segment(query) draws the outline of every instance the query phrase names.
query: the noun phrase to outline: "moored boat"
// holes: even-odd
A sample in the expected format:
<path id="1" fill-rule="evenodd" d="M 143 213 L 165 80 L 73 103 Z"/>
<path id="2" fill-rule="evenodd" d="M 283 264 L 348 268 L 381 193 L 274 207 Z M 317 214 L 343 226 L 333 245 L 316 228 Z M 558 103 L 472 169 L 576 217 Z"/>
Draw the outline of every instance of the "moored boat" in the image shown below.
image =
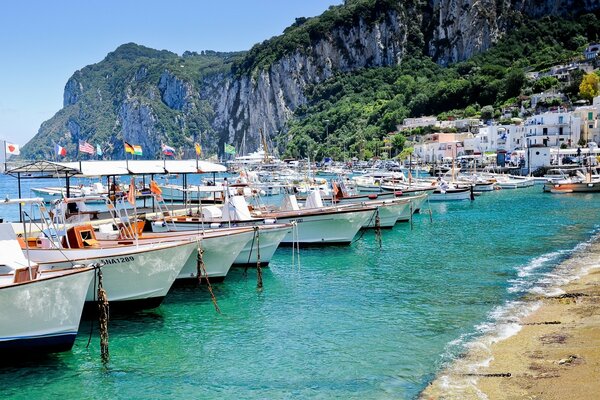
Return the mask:
<path id="1" fill-rule="evenodd" d="M 80 265 L 71 269 L 55 272 L 40 272 L 39 266 L 26 258 L 21 249 L 11 224 L 3 223 L 0 227 L 0 241 L 2 249 L 0 253 L 0 303 L 3 307 L 0 317 L 0 354 L 15 353 L 22 355 L 28 353 L 34 354 L 67 351 L 72 348 L 77 334 L 86 295 L 95 273 L 94 268 Z"/>

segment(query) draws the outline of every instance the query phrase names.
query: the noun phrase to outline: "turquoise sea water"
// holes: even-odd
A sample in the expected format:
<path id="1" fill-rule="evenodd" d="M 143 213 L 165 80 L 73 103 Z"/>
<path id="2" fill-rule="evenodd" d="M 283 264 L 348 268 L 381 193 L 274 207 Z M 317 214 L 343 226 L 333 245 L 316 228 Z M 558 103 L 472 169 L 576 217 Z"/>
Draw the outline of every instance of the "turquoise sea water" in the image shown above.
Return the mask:
<path id="1" fill-rule="evenodd" d="M 86 349 L 91 321 L 83 321 L 73 352 L 49 356 L 34 362 L 5 362 L 0 368 L 0 397 L 10 399 L 52 398 L 128 399 L 133 398 L 218 398 L 222 399 L 289 398 L 415 398 L 441 367 L 462 351 L 461 344 L 478 333 L 482 324 L 493 325 L 497 309 L 537 286 L 550 283 L 549 272 L 579 244 L 591 239 L 599 225 L 600 195 L 546 195 L 539 186 L 526 189 L 497 191 L 477 197 L 474 202 L 432 203 L 433 224 L 426 213 L 415 217 L 413 229 L 407 222 L 383 233 L 381 250 L 372 231 L 350 246 L 300 250 L 300 264 L 292 265 L 292 249 L 279 249 L 264 275 L 264 291 L 257 291 L 255 270 L 232 269 L 224 283 L 213 285 L 223 314 L 216 314 L 205 287 L 174 288 L 159 309 L 123 316 L 113 316 L 110 322 L 110 361 L 105 367 L 100 360 L 98 336 L 94 328 L 90 347 Z M 0 189 L 13 190 L 14 181 L 1 177 Z"/>

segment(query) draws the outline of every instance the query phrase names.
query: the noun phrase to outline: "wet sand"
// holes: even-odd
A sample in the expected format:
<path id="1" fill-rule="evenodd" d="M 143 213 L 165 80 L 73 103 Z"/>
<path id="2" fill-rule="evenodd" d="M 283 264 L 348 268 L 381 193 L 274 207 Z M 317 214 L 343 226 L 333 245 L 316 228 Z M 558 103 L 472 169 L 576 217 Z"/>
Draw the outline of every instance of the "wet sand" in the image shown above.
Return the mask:
<path id="1" fill-rule="evenodd" d="M 561 287 L 563 293 L 551 296 L 531 296 L 525 300 L 540 308 L 519 320 L 520 330 L 515 334 L 503 340 L 492 340 L 480 346 L 472 346 L 465 357 L 457 360 L 437 377 L 421 394 L 422 399 L 578 399 L 600 399 L 600 264 L 600 246 L 596 243 L 584 254 L 587 261 L 587 274 Z"/>

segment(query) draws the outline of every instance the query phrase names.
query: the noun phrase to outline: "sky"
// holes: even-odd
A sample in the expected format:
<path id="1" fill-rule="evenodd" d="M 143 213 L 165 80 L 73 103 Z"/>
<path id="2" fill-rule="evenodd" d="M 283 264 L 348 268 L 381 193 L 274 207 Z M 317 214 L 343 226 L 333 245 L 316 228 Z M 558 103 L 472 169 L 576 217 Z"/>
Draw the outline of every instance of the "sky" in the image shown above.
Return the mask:
<path id="1" fill-rule="evenodd" d="M 23 145 L 36 134 L 41 124 L 62 108 L 64 85 L 74 72 L 90 64 L 97 63 L 121 44 L 132 42 L 156 49 L 164 49 L 180 54 L 187 50 L 194 51 L 208 50 L 223 51 L 248 50 L 254 44 L 279 34 L 298 17 L 309 17 L 319 15 L 331 5 L 341 4 L 343 0 L 173 0 L 167 1 L 147 0 L 143 1 L 125 0 L 10 0 L 2 4 L 0 19 L 0 138 L 12 143 Z"/>

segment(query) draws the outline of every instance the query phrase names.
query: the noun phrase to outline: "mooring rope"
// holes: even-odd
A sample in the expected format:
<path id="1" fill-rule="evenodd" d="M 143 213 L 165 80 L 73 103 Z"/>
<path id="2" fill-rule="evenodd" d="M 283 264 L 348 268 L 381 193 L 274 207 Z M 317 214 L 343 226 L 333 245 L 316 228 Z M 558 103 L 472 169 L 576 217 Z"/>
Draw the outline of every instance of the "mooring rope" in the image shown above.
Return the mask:
<path id="1" fill-rule="evenodd" d="M 376 211 L 375 224 L 375 230 L 376 240 L 378 243 L 380 251 L 382 248 L 382 238 L 380 220 L 379 212 L 381 207 L 377 207 Z"/>
<path id="2" fill-rule="evenodd" d="M 261 266 L 260 257 L 260 231 L 258 226 L 255 226 L 255 232 L 257 247 L 257 289 L 262 291 L 263 287 L 262 270 Z"/>
<path id="3" fill-rule="evenodd" d="M 244 277 L 248 276 L 247 275 L 247 271 L 250 264 L 250 261 L 254 247 L 254 244 L 256 237 L 257 232 L 255 228 L 254 231 L 250 251 L 248 257 L 247 262 L 244 269 Z"/>
<path id="4" fill-rule="evenodd" d="M 109 360 L 109 336 L 108 332 L 109 312 L 109 304 L 107 294 L 103 287 L 103 277 L 101 268 L 99 265 L 96 269 L 98 277 L 97 298 L 99 317 L 100 345 L 102 362 L 107 363 Z"/>
<path id="5" fill-rule="evenodd" d="M 197 262 L 197 271 L 198 283 L 201 283 L 203 275 L 205 278 L 210 295 L 214 306 L 216 311 L 220 314 L 222 314 L 218 305 L 216 297 L 214 294 L 205 266 L 203 259 L 203 250 L 201 244 L 201 240 L 199 237 L 197 240 L 198 251 Z"/>
<path id="6" fill-rule="evenodd" d="M 300 267 L 300 247 L 299 238 L 298 225 L 296 221 L 292 221 L 292 266 L 295 266 L 295 261 L 296 251 L 297 249 L 297 254 L 298 270 Z"/>
<path id="7" fill-rule="evenodd" d="M 366 229 L 362 229 L 362 231 L 360 235 L 351 242 L 351 245 L 362 239 L 362 238 L 366 232 Z M 374 212 L 366 225 L 366 226 L 370 226 L 373 222 L 376 217 L 377 213 L 378 213 L 378 209 Z"/>
<path id="8" fill-rule="evenodd" d="M 430 203 L 429 195 L 427 195 L 427 200 L 429 209 L 430 223 L 433 223 L 432 215 L 432 211 Z"/>

